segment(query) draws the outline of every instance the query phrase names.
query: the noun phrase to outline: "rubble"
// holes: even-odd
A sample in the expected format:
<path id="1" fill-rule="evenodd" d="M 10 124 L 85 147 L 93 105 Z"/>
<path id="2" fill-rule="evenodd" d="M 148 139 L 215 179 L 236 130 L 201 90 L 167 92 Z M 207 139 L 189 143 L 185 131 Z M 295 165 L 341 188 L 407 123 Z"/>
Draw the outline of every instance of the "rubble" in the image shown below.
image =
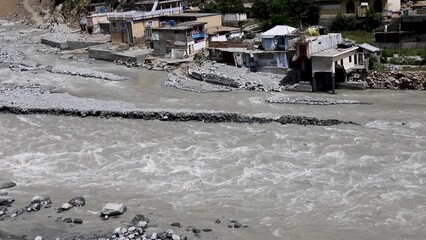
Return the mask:
<path id="1" fill-rule="evenodd" d="M 353 73 L 347 81 L 365 81 L 370 89 L 388 89 L 397 90 L 401 89 L 418 90 L 426 90 L 426 71 L 371 71 L 365 74 Z"/>
<path id="2" fill-rule="evenodd" d="M 328 105 L 349 104 L 371 104 L 359 101 L 354 100 L 336 99 L 326 98 L 328 99 L 318 99 L 310 97 L 286 97 L 274 96 L 276 97 L 269 98 L 265 100 L 268 103 L 289 104 L 293 104 L 312 105 Z"/>

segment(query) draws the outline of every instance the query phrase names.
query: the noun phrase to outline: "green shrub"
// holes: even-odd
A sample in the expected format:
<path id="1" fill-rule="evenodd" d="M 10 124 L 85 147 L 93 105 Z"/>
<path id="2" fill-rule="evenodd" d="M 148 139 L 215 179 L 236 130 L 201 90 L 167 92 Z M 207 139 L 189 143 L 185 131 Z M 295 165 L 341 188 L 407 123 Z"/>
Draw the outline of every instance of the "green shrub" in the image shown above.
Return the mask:
<path id="1" fill-rule="evenodd" d="M 375 55 L 371 55 L 369 58 L 369 63 L 368 61 L 369 67 L 369 69 L 375 69 L 378 62 L 378 60 L 376 56 Z"/>
<path id="2" fill-rule="evenodd" d="M 359 29 L 360 22 L 359 21 L 355 16 L 349 15 L 337 15 L 333 20 L 331 26 L 331 30 L 334 31 L 340 31 L 355 30 Z"/>

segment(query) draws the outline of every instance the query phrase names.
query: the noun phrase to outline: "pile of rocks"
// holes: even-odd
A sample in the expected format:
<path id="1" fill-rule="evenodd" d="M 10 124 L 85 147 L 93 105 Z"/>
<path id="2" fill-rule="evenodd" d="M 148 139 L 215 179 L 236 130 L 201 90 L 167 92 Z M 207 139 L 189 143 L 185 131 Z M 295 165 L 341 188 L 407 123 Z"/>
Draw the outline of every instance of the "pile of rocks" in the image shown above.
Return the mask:
<path id="1" fill-rule="evenodd" d="M 74 207 L 84 207 L 86 203 L 86 201 L 84 197 L 76 197 L 74 198 L 73 198 L 66 203 L 65 203 L 58 209 L 58 213 L 69 210 L 70 209 Z"/>
<path id="2" fill-rule="evenodd" d="M 8 211 L 8 207 L 11 207 L 12 203 L 16 200 L 15 199 L 9 196 L 6 196 L 9 194 L 6 192 L 1 191 L 0 194 L 0 217 L 5 216 Z M 2 190 L 12 188 L 16 186 L 16 183 L 12 182 L 4 182 L 0 183 L 0 190 Z"/>
<path id="3" fill-rule="evenodd" d="M 179 222 L 171 222 L 170 224 L 171 228 L 165 230 L 160 232 L 150 232 L 148 228 L 155 226 L 155 224 L 151 226 L 150 219 L 141 214 L 137 214 L 130 223 L 128 223 L 124 226 L 115 228 L 111 236 L 105 236 L 109 239 L 130 240 L 184 240 L 191 239 L 191 237 L 183 236 L 180 234 L 178 234 L 178 230 L 184 226 Z M 194 236 L 196 238 L 201 238 L 203 233 L 209 233 L 214 230 L 211 228 L 198 228 L 190 225 L 185 228 L 187 233 Z M 231 220 L 227 225 L 229 229 L 237 229 L 241 228 L 244 229 L 249 227 L 247 225 L 243 224 L 236 220 Z M 215 220 L 215 224 L 221 224 L 221 219 Z"/>
<path id="4" fill-rule="evenodd" d="M 280 83 L 284 77 L 284 75 L 262 72 L 251 72 L 246 68 L 238 68 L 214 62 L 206 62 L 201 67 L 193 66 L 188 69 L 188 76 L 192 78 L 210 83 L 228 86 L 234 88 L 255 91 L 267 91 L 265 92 L 273 91 L 280 92 L 286 89 L 284 86 L 280 85 Z"/>
<path id="5" fill-rule="evenodd" d="M 356 73 L 352 75 L 349 79 L 349 81 L 364 81 L 368 83 L 369 88 L 376 89 L 391 89 L 396 90 L 400 89 L 421 90 L 426 90 L 426 71 L 371 71 L 366 74 L 360 74 Z"/>
<path id="6" fill-rule="evenodd" d="M 43 66 L 42 68 L 50 72 L 55 73 L 70 75 L 86 77 L 97 78 L 112 81 L 119 81 L 128 80 L 129 78 L 110 73 L 102 72 L 87 68 L 80 68 L 69 66 L 61 65 L 58 65 L 54 66 Z"/>
<path id="7" fill-rule="evenodd" d="M 49 196 L 47 195 L 39 195 L 32 198 L 30 203 L 26 206 L 22 208 L 12 208 L 12 205 L 15 200 L 14 198 L 6 196 L 0 196 L 0 219 L 9 218 L 14 218 L 26 212 L 30 213 L 31 212 L 35 212 L 39 211 L 43 208 L 50 208 L 52 203 Z"/>
<path id="8" fill-rule="evenodd" d="M 235 88 L 229 87 L 227 86 L 211 84 L 204 81 L 195 81 L 185 76 L 181 76 L 173 73 L 170 73 L 167 78 L 164 84 L 164 86 L 175 87 L 181 90 L 193 92 L 203 93 L 212 92 L 227 92 L 235 90 Z"/>
<path id="9" fill-rule="evenodd" d="M 141 66 L 149 70 L 160 71 L 164 71 L 169 72 L 174 70 L 183 64 L 178 63 L 172 64 L 167 63 L 166 61 L 162 61 L 161 59 L 153 58 L 146 58 Z"/>
<path id="10" fill-rule="evenodd" d="M 128 80 L 129 78 L 122 76 L 110 73 L 97 71 L 93 69 L 89 68 L 80 68 L 67 65 L 68 66 L 62 65 L 51 66 L 49 65 L 42 65 L 36 62 L 27 59 L 22 52 L 15 50 L 4 45 L 0 45 L 0 64 L 9 64 L 9 67 L 28 71 L 31 70 L 45 70 L 49 72 L 54 73 L 70 75 L 76 76 L 96 78 L 113 81 L 119 81 Z"/>
<path id="11" fill-rule="evenodd" d="M 337 99 L 329 99 L 331 98 L 323 99 L 318 99 L 310 97 L 282 97 L 274 96 L 276 97 L 269 98 L 265 100 L 267 103 L 288 104 L 293 104 L 314 105 L 328 105 L 349 104 L 370 104 L 368 103 L 353 100 Z"/>

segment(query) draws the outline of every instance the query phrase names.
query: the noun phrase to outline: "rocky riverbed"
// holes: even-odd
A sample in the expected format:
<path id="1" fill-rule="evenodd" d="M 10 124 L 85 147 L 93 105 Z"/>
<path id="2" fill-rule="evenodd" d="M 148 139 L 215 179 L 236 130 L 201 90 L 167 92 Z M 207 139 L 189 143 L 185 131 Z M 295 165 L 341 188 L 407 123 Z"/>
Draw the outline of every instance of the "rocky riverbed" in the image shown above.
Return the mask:
<path id="1" fill-rule="evenodd" d="M 426 90 L 426 71 L 369 71 L 368 73 L 360 74 L 356 73 L 351 75 L 349 81 L 363 81 L 367 82 L 369 88 L 374 89 L 381 89 L 402 90 L 406 89 L 411 90 Z"/>
<path id="2" fill-rule="evenodd" d="M 182 90 L 196 92 L 220 92 L 238 90 L 263 91 L 268 92 L 272 91 L 276 92 L 280 92 L 286 89 L 286 86 L 281 86 L 280 84 L 285 75 L 262 72 L 251 72 L 246 68 L 238 68 L 215 62 L 206 61 L 199 65 L 195 64 L 185 65 L 172 71 L 165 83 L 165 86 L 171 86 Z"/>
<path id="3" fill-rule="evenodd" d="M 186 240 L 194 238 L 202 238 L 203 234 L 208 234 L 214 231 L 215 226 L 226 224 L 227 229 L 245 229 L 250 226 L 243 224 L 237 220 L 222 220 L 218 218 L 210 223 L 210 227 L 204 227 L 202 228 L 177 221 L 166 223 L 160 223 L 164 226 L 168 224 L 168 228 L 159 231 L 159 223 L 150 220 L 150 218 L 142 214 L 137 214 L 129 221 L 124 221 L 121 226 L 118 226 L 109 232 L 101 235 L 94 235 L 90 237 L 84 236 L 75 236 L 69 239 L 91 239 L 146 240 Z M 13 221 L 20 218 L 25 220 L 27 214 L 36 214 L 41 211 L 52 208 L 57 212 L 56 221 L 68 226 L 76 226 L 85 224 L 85 220 L 77 217 L 75 218 L 64 217 L 63 213 L 73 208 L 84 208 L 86 204 L 86 200 L 83 196 L 75 197 L 63 204 L 57 203 L 49 196 L 44 194 L 35 196 L 27 202 L 30 203 L 23 207 L 18 207 L 14 205 L 15 199 L 7 194 L 3 189 L 9 189 L 18 185 L 13 182 L 0 182 L 0 222 L 5 221 Z M 127 208 L 124 203 L 108 203 L 98 209 L 99 221 L 105 221 L 111 218 L 129 218 L 125 215 Z M 24 236 L 15 236 L 0 231 L 0 237 L 7 239 L 28 239 Z M 37 236 L 34 240 L 44 240 L 43 236 Z"/>

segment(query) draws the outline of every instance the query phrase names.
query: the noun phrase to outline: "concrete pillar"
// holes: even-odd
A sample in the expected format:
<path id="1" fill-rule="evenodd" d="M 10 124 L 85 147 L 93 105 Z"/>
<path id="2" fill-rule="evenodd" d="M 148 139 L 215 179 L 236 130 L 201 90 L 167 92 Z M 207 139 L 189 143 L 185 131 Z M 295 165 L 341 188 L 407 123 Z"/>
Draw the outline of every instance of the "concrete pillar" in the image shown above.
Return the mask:
<path id="1" fill-rule="evenodd" d="M 335 69 L 336 65 L 335 67 L 335 62 L 333 58 L 332 65 L 332 70 L 331 74 L 332 80 L 332 94 L 335 94 Z"/>

